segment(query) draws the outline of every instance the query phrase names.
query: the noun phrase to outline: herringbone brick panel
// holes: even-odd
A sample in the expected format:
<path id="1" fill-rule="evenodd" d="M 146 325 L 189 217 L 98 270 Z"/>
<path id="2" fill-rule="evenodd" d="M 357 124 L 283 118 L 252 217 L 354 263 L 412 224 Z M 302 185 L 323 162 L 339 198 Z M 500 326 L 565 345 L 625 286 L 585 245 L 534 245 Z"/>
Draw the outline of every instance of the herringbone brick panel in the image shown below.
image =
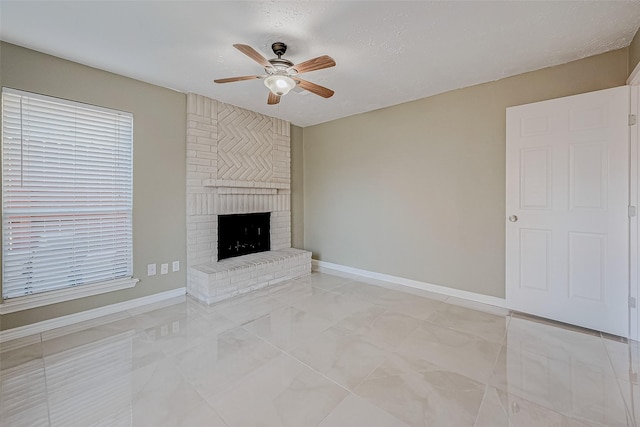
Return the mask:
<path id="1" fill-rule="evenodd" d="M 270 117 L 226 104 L 222 104 L 218 111 L 218 156 L 217 163 L 218 179 L 244 181 L 268 182 L 272 177 L 273 173 L 272 144 L 272 131 L 273 125 Z"/>

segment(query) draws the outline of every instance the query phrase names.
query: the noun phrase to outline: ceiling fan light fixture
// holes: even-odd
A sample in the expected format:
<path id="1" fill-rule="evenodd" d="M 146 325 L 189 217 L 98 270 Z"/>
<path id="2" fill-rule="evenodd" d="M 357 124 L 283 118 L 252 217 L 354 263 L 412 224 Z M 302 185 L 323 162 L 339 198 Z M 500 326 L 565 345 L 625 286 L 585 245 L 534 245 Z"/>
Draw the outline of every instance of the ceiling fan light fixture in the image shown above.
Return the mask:
<path id="1" fill-rule="evenodd" d="M 263 79 L 265 85 L 269 90 L 267 101 L 268 106 L 279 104 L 281 97 L 297 87 L 324 98 L 331 98 L 334 94 L 333 90 L 299 78 L 299 74 L 332 67 L 336 65 L 335 61 L 329 56 L 325 55 L 295 64 L 281 56 L 286 52 L 286 44 L 279 42 L 272 44 L 272 49 L 278 58 L 267 59 L 261 54 L 250 46 L 242 44 L 232 45 L 241 52 L 262 66 L 266 74 L 260 75 L 241 76 L 214 80 L 215 83 L 226 83 L 258 79 Z"/>
<path id="2" fill-rule="evenodd" d="M 264 79 L 264 84 L 274 95 L 281 96 L 285 95 L 292 89 L 296 86 L 295 81 L 291 78 L 287 76 L 283 75 L 270 75 Z"/>

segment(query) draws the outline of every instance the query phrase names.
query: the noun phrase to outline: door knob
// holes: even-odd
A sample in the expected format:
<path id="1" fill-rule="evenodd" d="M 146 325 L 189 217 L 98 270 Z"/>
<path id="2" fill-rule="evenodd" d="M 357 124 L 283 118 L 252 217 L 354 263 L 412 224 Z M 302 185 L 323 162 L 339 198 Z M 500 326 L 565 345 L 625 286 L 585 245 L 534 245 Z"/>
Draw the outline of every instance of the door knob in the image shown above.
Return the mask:
<path id="1" fill-rule="evenodd" d="M 510 222 L 517 222 L 518 220 L 518 219 L 517 215 L 510 215 L 512 216 L 508 216 L 510 217 L 508 218 Z"/>

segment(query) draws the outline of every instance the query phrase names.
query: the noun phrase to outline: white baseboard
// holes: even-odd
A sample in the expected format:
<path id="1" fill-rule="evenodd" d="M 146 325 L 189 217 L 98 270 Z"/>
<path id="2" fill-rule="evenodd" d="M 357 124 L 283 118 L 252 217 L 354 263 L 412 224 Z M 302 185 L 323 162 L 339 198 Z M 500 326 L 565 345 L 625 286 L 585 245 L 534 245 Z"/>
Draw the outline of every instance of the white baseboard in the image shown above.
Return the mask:
<path id="1" fill-rule="evenodd" d="M 186 295 L 186 288 L 182 287 L 172 290 L 158 293 L 143 297 L 101 307 L 94 309 L 55 318 L 31 324 L 2 331 L 0 331 L 0 343 L 48 331 L 54 329 L 112 314 L 141 307 L 150 304 L 159 302 L 173 298 Z"/>
<path id="2" fill-rule="evenodd" d="M 413 288 L 444 295 L 463 299 L 471 301 L 503 308 L 508 308 L 505 299 L 476 293 L 428 283 L 400 277 L 391 275 L 373 272 L 346 266 L 312 259 L 312 266 L 313 270 L 326 273 L 339 273 L 371 279 L 377 281 L 389 283 Z"/>

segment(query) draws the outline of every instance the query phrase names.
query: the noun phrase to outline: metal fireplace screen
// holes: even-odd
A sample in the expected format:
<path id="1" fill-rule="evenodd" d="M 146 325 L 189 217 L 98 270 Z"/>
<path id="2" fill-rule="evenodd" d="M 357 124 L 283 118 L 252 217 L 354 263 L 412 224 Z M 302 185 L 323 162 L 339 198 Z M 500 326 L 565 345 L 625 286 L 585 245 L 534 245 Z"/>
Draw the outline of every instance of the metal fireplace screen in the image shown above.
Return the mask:
<path id="1" fill-rule="evenodd" d="M 218 260 L 254 253 L 270 250 L 270 213 L 253 213 L 251 214 L 221 215 L 218 218 Z"/>

